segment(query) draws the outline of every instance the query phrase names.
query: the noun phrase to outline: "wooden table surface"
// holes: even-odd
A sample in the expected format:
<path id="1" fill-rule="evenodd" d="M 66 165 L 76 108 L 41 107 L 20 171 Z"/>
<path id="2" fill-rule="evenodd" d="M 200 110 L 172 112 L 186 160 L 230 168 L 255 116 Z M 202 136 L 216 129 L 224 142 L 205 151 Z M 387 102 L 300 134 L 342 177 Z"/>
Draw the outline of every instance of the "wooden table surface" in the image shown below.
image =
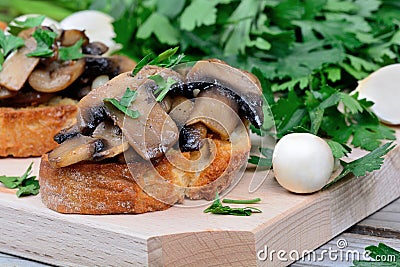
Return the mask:
<path id="1" fill-rule="evenodd" d="M 344 242 L 345 246 L 344 251 L 357 251 L 361 254 L 363 253 L 366 246 L 372 245 L 376 245 L 379 243 L 384 243 L 400 251 L 400 198 L 385 207 L 350 228 L 315 251 L 317 259 L 323 258 L 323 261 L 318 260 L 306 259 L 300 260 L 292 264 L 293 267 L 312 266 L 351 266 L 352 262 L 343 257 L 343 259 L 333 260 L 327 256 L 321 257 L 321 252 L 331 249 L 337 249 L 338 242 Z M 49 266 L 49 265 L 10 255 L 0 253 L 0 266 L 25 266 L 40 267 Z"/>

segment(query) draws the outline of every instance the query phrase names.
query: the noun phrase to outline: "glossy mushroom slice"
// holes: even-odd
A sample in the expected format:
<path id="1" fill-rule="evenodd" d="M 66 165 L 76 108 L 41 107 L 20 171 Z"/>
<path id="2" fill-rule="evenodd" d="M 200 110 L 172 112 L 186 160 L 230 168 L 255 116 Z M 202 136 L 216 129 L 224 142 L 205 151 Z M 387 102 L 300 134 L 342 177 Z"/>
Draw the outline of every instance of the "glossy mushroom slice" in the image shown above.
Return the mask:
<path id="1" fill-rule="evenodd" d="M 121 129 L 110 121 L 104 121 L 98 125 L 94 132 L 93 131 L 92 137 L 96 139 L 101 139 L 105 147 L 100 151 L 92 155 L 95 160 L 101 160 L 107 158 L 111 158 L 120 154 L 126 151 L 129 147 L 129 143 L 123 140 L 122 133 Z"/>
<path id="2" fill-rule="evenodd" d="M 62 63 L 55 61 L 50 64 L 44 68 L 39 68 L 33 71 L 29 77 L 28 81 L 31 86 L 36 90 L 40 92 L 51 93 L 60 91 L 66 88 L 70 85 L 84 72 L 85 66 L 85 61 L 81 59 L 76 61 L 70 61 L 66 63 Z"/>
<path id="3" fill-rule="evenodd" d="M 81 39 L 83 40 L 82 46 L 86 46 L 89 42 L 89 38 L 86 35 L 84 31 L 76 29 L 69 29 L 67 30 L 62 30 L 60 35 L 58 39 L 62 47 L 63 46 L 71 46 L 73 45 Z"/>
<path id="4" fill-rule="evenodd" d="M 137 94 L 136 99 L 131 105 L 132 109 L 139 111 L 140 115 L 138 118 L 132 118 L 124 114 L 109 104 L 107 104 L 107 110 L 109 111 L 109 115 L 122 130 L 124 136 L 128 142 L 141 157 L 146 160 L 156 158 L 161 156 L 171 147 L 177 142 L 179 135 L 178 129 L 175 123 L 163 109 L 161 105 L 156 100 L 153 94 L 154 87 L 157 87 L 153 80 L 149 79 L 136 89 Z"/>
<path id="5" fill-rule="evenodd" d="M 29 76 L 32 72 L 39 62 L 39 58 L 35 57 L 31 57 L 25 56 L 36 49 L 36 42 L 33 37 L 32 37 L 25 40 L 25 46 L 19 49 L 13 54 L 8 57 L 4 62 L 2 71 L 0 71 L 0 85 L 5 87 L 10 90 L 17 91 L 21 89 L 27 80 Z"/>
<path id="6" fill-rule="evenodd" d="M 93 154 L 100 151 L 105 147 L 101 140 L 79 134 L 72 138 L 67 140 L 62 144 L 49 153 L 49 162 L 53 167 L 58 168 L 68 166 L 76 163 L 82 161 L 89 160 L 93 158 Z"/>
<path id="7" fill-rule="evenodd" d="M 234 96 L 229 92 L 231 91 L 219 87 L 215 85 L 199 93 L 198 97 L 195 100 L 194 107 L 185 125 L 192 125 L 200 122 L 207 126 L 211 130 L 219 135 L 223 140 L 228 140 L 230 135 L 233 131 L 240 120 L 237 114 L 239 107 Z"/>
<path id="8" fill-rule="evenodd" d="M 237 95 L 237 100 L 239 103 L 239 112 L 255 126 L 260 128 L 263 122 L 262 99 L 262 91 L 261 86 L 257 78 L 252 74 L 233 67 L 220 60 L 214 59 L 210 59 L 208 60 L 199 60 L 190 70 L 186 76 L 186 87 L 191 90 L 196 89 L 196 86 L 190 87 L 191 83 L 199 84 L 203 83 L 208 84 L 216 84 L 228 89 Z M 201 87 L 197 89 L 205 89 Z"/>
<path id="9" fill-rule="evenodd" d="M 81 99 L 78 105 L 77 124 L 80 131 L 87 135 L 91 134 L 98 124 L 103 121 L 106 117 L 104 110 L 104 104 L 103 100 L 106 98 L 121 98 L 126 90 L 126 88 L 135 89 L 141 85 L 145 80 L 146 82 L 148 76 L 153 75 L 162 70 L 160 67 L 150 66 L 145 66 L 134 78 L 130 72 L 122 73 L 105 84 L 91 90 L 91 92 Z"/>

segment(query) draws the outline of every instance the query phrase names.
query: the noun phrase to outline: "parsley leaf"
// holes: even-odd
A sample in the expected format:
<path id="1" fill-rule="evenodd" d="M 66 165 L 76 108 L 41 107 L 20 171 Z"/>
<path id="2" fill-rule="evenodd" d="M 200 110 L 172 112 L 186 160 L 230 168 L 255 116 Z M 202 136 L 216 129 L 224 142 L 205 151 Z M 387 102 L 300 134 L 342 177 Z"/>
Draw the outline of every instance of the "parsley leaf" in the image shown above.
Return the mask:
<path id="1" fill-rule="evenodd" d="M 40 25 L 41 25 L 45 18 L 44 14 L 39 16 L 29 17 L 24 21 L 14 20 L 9 24 L 9 33 L 11 33 L 13 35 L 17 35 L 22 31 L 26 29 L 36 27 Z"/>
<path id="2" fill-rule="evenodd" d="M 0 181 L 5 187 L 13 189 L 18 187 L 18 192 L 17 190 L 16 194 L 18 197 L 29 195 L 35 195 L 39 193 L 39 188 L 40 188 L 38 180 L 36 180 L 36 176 L 30 176 L 32 169 L 33 162 L 32 162 L 27 169 L 23 175 L 19 177 L 17 176 L 0 176 Z"/>
<path id="3" fill-rule="evenodd" d="M 83 55 L 81 51 L 81 47 L 83 43 L 83 39 L 81 37 L 81 39 L 71 46 L 67 47 L 60 47 L 59 50 L 59 59 L 63 60 L 64 61 L 78 59 L 83 57 Z"/>
<path id="4" fill-rule="evenodd" d="M 159 102 L 161 102 L 167 94 L 172 86 L 173 84 L 178 83 L 172 77 L 168 77 L 166 81 L 164 79 L 161 75 L 157 74 L 158 75 L 154 75 L 147 77 L 152 80 L 155 81 L 158 86 L 158 89 L 153 93 L 156 95 L 158 94 L 157 98 L 156 96 L 156 101 Z"/>
<path id="5" fill-rule="evenodd" d="M 0 30 L 0 49 L 1 47 L 0 56 L 0 70 L 2 69 L 2 65 L 4 61 L 4 60 L 12 51 L 21 47 L 25 44 L 23 39 L 22 38 L 11 35 L 5 35 L 3 31 Z"/>
<path id="6" fill-rule="evenodd" d="M 140 115 L 139 111 L 129 109 L 129 107 L 133 101 L 135 101 L 137 96 L 137 92 L 128 88 L 127 88 L 124 94 L 121 99 L 122 100 L 118 100 L 114 98 L 106 98 L 102 100 L 106 103 L 109 103 L 128 116 L 132 118 L 138 118 Z"/>
<path id="7" fill-rule="evenodd" d="M 380 169 L 381 165 L 382 165 L 384 160 L 383 156 L 396 146 L 391 143 L 387 143 L 376 149 L 364 156 L 358 159 L 348 163 L 341 161 L 343 168 L 342 172 L 332 181 L 325 185 L 323 189 L 327 188 L 341 180 L 349 174 L 351 173 L 355 176 L 358 177 L 366 175 L 368 171 L 369 172 Z"/>
<path id="8" fill-rule="evenodd" d="M 176 65 L 182 60 L 183 56 L 183 55 L 177 57 L 177 58 L 173 59 L 172 56 L 178 51 L 179 47 L 174 47 L 176 48 L 171 48 L 161 53 L 157 56 L 152 55 L 154 54 L 149 54 L 147 55 L 139 61 L 133 70 L 132 73 L 133 76 L 137 74 L 144 66 L 149 65 L 160 65 L 167 68 L 172 67 Z"/>
<path id="9" fill-rule="evenodd" d="M 46 30 L 41 28 L 37 28 L 39 29 L 36 29 L 32 36 L 33 36 L 37 43 L 37 46 L 35 50 L 30 53 L 27 54 L 27 56 L 36 57 L 49 57 L 53 56 L 53 51 L 51 48 L 54 43 L 57 36 L 57 33 L 53 32 L 54 31 Z"/>
<path id="10" fill-rule="evenodd" d="M 237 208 L 232 208 L 228 206 L 223 206 L 221 202 L 219 197 L 218 192 L 216 194 L 216 198 L 212 204 L 202 212 L 207 213 L 209 213 L 221 215 L 225 215 L 244 216 L 249 216 L 253 213 L 259 213 L 263 212 L 259 209 L 253 207 Z"/>
<path id="11" fill-rule="evenodd" d="M 180 28 L 188 31 L 192 31 L 196 27 L 204 25 L 211 25 L 215 23 L 217 16 L 216 17 L 217 10 L 215 6 L 218 4 L 218 1 L 213 1 L 193 0 L 190 4 L 184 11 L 181 16 Z"/>

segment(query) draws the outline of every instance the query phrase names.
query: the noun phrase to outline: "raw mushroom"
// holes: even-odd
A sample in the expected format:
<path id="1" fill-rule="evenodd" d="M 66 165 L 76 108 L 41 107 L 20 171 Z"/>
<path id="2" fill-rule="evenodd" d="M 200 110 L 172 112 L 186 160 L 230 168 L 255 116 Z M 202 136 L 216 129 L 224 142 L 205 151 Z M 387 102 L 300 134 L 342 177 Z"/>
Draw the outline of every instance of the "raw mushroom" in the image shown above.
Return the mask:
<path id="1" fill-rule="evenodd" d="M 331 150 L 328 144 L 320 137 L 307 133 L 292 133 L 286 135 L 278 141 L 274 150 L 272 159 L 274 175 L 279 184 L 289 191 L 297 193 L 311 193 L 320 190 L 327 182 L 332 174 L 334 167 L 334 158 Z"/>
<path id="2" fill-rule="evenodd" d="M 380 121 L 392 125 L 400 125 L 400 107 L 399 103 L 400 99 L 400 64 L 393 64 L 381 68 L 374 72 L 364 79 L 360 81 L 355 91 L 359 93 L 359 98 L 366 98 L 366 99 L 374 102 L 370 109 L 376 114 Z"/>
<path id="3" fill-rule="evenodd" d="M 192 83 L 201 83 L 216 84 L 228 89 L 235 93 L 238 98 L 240 110 L 240 113 L 244 115 L 254 126 L 260 128 L 263 122 L 262 99 L 262 91 L 261 86 L 257 78 L 252 74 L 233 67 L 220 60 L 212 59 L 207 60 L 200 60 L 191 68 L 186 77 L 186 82 L 189 86 Z M 200 87 L 193 86 L 192 90 L 195 89 L 203 89 Z"/>
<path id="4" fill-rule="evenodd" d="M 66 88 L 70 85 L 84 72 L 85 66 L 85 61 L 82 59 L 75 61 L 70 61 L 63 63 L 57 62 L 53 62 L 45 68 L 39 68 L 33 71 L 28 80 L 29 84 L 36 90 L 40 92 L 44 92 L 48 93 L 61 91 Z"/>
<path id="5" fill-rule="evenodd" d="M 25 40 L 25 46 L 19 49 L 11 55 L 6 59 L 3 65 L 3 69 L 0 73 L 0 85 L 5 87 L 10 90 L 17 91 L 21 89 L 32 72 L 36 66 L 39 62 L 39 58 L 35 57 L 29 57 L 25 55 L 29 53 L 36 49 L 36 42 L 33 37 L 32 37 Z"/>
<path id="6" fill-rule="evenodd" d="M 185 125 L 191 125 L 200 122 L 207 126 L 211 130 L 220 135 L 222 139 L 228 140 L 230 135 L 235 128 L 240 119 L 237 114 L 239 108 L 237 103 L 229 91 L 217 87 L 219 86 L 211 86 L 211 87 L 199 93 L 198 97 L 195 100 L 194 107 Z"/>

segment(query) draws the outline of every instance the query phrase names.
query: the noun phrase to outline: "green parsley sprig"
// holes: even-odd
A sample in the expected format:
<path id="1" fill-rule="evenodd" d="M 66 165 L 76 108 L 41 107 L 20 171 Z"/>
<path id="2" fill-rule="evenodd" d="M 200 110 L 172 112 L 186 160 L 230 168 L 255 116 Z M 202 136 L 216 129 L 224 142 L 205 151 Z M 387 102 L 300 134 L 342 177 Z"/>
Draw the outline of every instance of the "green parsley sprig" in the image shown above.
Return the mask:
<path id="1" fill-rule="evenodd" d="M 39 193 L 39 188 L 40 188 L 38 180 L 36 180 L 36 176 L 31 176 L 33 161 L 22 176 L 0 176 L 0 182 L 6 187 L 11 189 L 18 188 L 18 190 L 16 193 L 17 197 L 25 196 L 30 195 L 35 195 Z"/>
<path id="2" fill-rule="evenodd" d="M 141 59 L 137 64 L 133 70 L 132 73 L 133 76 L 137 74 L 144 66 L 149 65 L 154 65 L 161 66 L 166 68 L 170 68 L 180 63 L 184 57 L 183 53 L 177 56 L 178 57 L 173 57 L 177 51 L 178 51 L 179 47 L 174 47 L 176 48 L 170 48 L 156 56 L 152 53 L 148 54 Z"/>
<path id="3" fill-rule="evenodd" d="M 217 191 L 216 197 L 213 203 L 207 208 L 202 212 L 207 213 L 222 215 L 245 216 L 249 216 L 253 213 L 259 213 L 263 212 L 260 209 L 252 207 L 238 208 L 232 208 L 229 206 L 223 206 L 220 200 L 218 192 Z M 243 201 L 235 200 L 228 200 L 229 203 L 240 204 L 248 204 L 255 203 L 260 201 L 260 199 L 256 199 L 248 201 L 241 200 Z"/>
<path id="4" fill-rule="evenodd" d="M 369 172 L 380 169 L 381 165 L 382 165 L 384 160 L 383 156 L 385 155 L 396 146 L 391 143 L 387 143 L 379 147 L 366 155 L 358 159 L 351 162 L 347 163 L 343 161 L 340 161 L 343 168 L 342 172 L 339 175 L 326 185 L 325 185 L 323 189 L 326 189 L 346 177 L 350 174 L 352 174 L 356 177 L 364 176 Z"/>
<path id="5" fill-rule="evenodd" d="M 134 90 L 129 89 L 131 88 L 126 88 L 126 90 L 124 94 L 121 99 L 122 100 L 118 100 L 114 98 L 106 98 L 102 100 L 106 103 L 109 103 L 122 112 L 126 115 L 132 118 L 137 118 L 140 116 L 140 112 L 136 110 L 133 110 L 129 108 L 131 104 L 131 103 L 135 101 L 138 93 Z"/>

